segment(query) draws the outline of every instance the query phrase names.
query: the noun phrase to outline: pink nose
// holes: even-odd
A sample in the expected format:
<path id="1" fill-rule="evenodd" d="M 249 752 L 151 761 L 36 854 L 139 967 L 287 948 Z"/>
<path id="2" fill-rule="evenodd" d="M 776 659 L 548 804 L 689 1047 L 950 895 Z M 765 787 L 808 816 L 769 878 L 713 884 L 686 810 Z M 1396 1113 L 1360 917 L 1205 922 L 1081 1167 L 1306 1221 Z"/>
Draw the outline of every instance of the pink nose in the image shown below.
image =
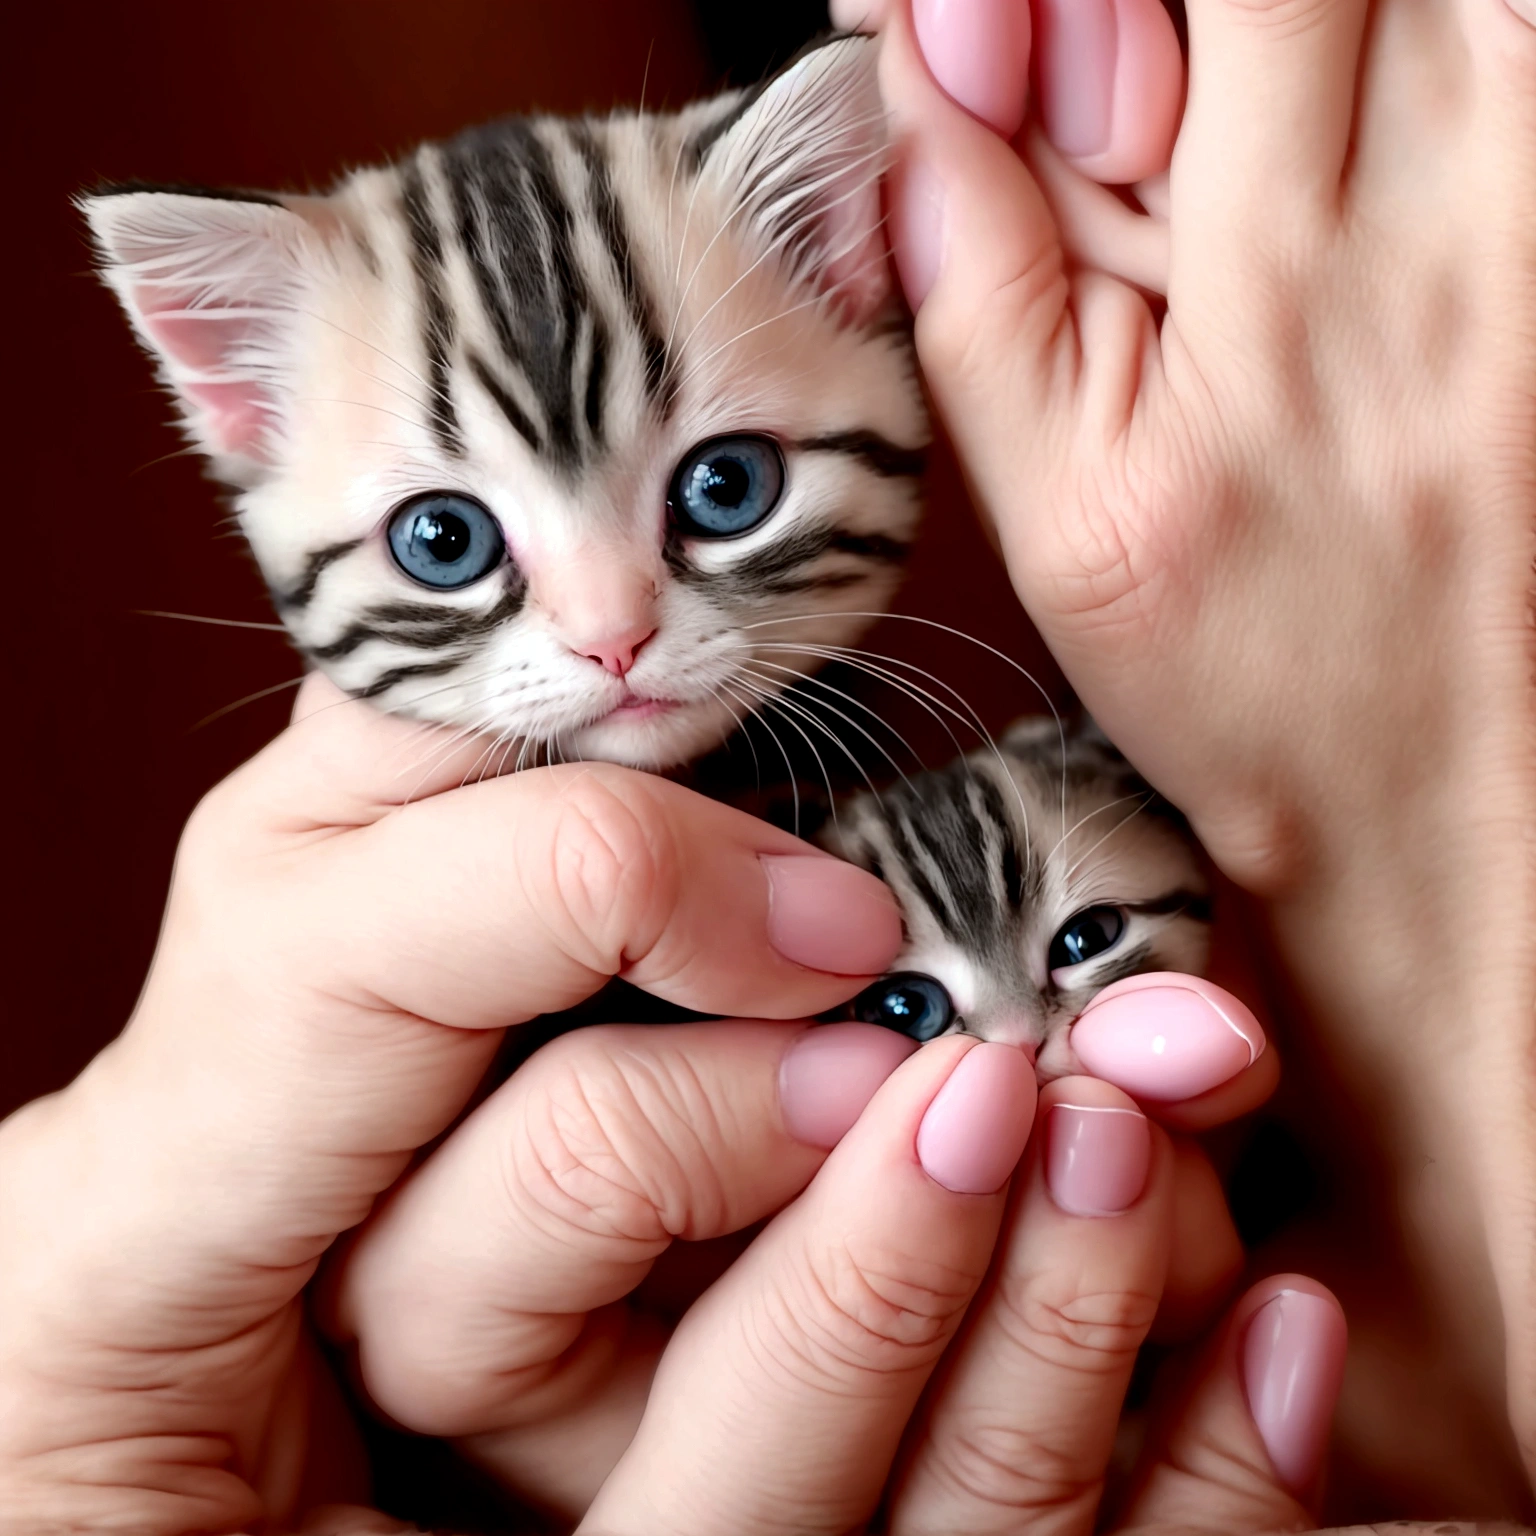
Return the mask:
<path id="1" fill-rule="evenodd" d="M 597 663 L 614 676 L 622 678 L 634 667 L 636 656 L 656 631 L 653 626 L 635 629 L 577 647 L 578 653 Z"/>

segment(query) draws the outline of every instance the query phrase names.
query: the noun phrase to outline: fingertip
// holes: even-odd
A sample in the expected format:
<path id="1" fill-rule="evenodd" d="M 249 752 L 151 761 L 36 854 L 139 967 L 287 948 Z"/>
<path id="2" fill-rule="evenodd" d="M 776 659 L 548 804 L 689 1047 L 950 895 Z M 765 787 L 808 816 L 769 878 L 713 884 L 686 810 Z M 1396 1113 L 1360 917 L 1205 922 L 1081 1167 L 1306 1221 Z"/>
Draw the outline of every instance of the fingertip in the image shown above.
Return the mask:
<path id="1" fill-rule="evenodd" d="M 952 100 L 1006 138 L 1011 138 L 1023 124 L 1027 104 L 1032 27 L 1028 0 L 912 0 L 912 24 L 919 47 L 932 77 Z"/>

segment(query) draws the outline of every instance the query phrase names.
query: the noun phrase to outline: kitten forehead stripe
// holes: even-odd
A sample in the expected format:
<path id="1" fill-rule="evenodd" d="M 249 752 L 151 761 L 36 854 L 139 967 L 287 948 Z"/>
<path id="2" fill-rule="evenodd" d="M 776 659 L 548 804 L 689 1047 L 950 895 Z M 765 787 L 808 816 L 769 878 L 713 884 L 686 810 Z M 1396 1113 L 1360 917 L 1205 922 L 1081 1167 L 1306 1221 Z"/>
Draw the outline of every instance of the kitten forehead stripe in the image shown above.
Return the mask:
<path id="1" fill-rule="evenodd" d="M 822 435 L 800 441 L 794 445 L 803 451 L 835 453 L 854 457 L 883 478 L 920 477 L 926 466 L 925 450 L 903 448 L 877 433 L 864 429 Z"/>
<path id="2" fill-rule="evenodd" d="M 620 282 L 630 320 L 638 336 L 645 364 L 646 394 L 658 405 L 663 421 L 669 419 L 677 396 L 678 381 L 656 318 L 655 307 L 643 285 L 635 264 L 632 240 L 618 200 L 611 172 L 588 125 L 578 124 L 572 126 L 572 136 L 587 169 L 595 220 L 604 240 Z"/>
<path id="3" fill-rule="evenodd" d="M 559 466 L 572 469 L 581 460 L 575 364 L 579 320 L 591 301 L 576 261 L 573 242 L 574 213 L 561 189 L 550 153 L 532 123 L 515 119 L 463 133 L 445 148 L 444 161 L 455 209 L 459 237 L 483 306 L 505 356 L 525 377 L 544 417 L 543 452 Z"/>
<path id="4" fill-rule="evenodd" d="M 542 448 L 542 436 L 537 426 L 512 396 L 508 389 L 498 380 L 478 353 L 471 352 L 468 358 L 469 365 L 477 380 L 490 396 L 507 421 L 524 439 L 536 453 Z"/>
<path id="5" fill-rule="evenodd" d="M 400 168 L 401 204 L 411 242 L 411 259 L 421 301 L 423 340 L 429 375 L 429 421 L 440 446 L 453 456 L 462 456 L 463 445 L 451 392 L 449 362 L 454 336 L 454 320 L 444 292 L 442 244 L 419 164 L 413 161 Z"/>

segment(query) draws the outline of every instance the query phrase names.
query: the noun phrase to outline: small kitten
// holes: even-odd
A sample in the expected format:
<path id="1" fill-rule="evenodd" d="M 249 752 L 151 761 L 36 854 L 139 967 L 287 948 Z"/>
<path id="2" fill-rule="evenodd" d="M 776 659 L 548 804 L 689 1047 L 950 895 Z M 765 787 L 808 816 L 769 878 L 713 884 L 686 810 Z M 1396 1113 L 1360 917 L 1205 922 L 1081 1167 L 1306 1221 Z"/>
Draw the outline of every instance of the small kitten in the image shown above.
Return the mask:
<path id="1" fill-rule="evenodd" d="M 569 755 L 660 769 L 698 756 L 779 685 L 743 668 L 767 651 L 784 683 L 818 665 L 815 648 L 849 642 L 891 598 L 915 530 L 926 415 L 884 248 L 878 184 L 887 145 L 870 41 L 841 37 L 812 50 L 766 84 L 666 114 L 513 118 L 351 174 L 326 196 L 117 185 L 82 199 L 106 277 L 178 402 L 185 429 L 226 483 L 278 610 L 303 655 L 351 693 L 406 716 L 487 733 L 522 762 Z"/>
<path id="2" fill-rule="evenodd" d="M 824 846 L 878 875 L 892 887 L 902 908 L 906 942 L 891 974 L 856 998 L 846 1016 L 901 1030 L 921 1040 L 961 1031 L 1031 1049 L 1041 1082 L 1081 1070 L 1069 1045 L 1069 1026 L 1098 991 L 1123 977 L 1147 971 L 1201 972 L 1207 959 L 1210 905 L 1202 854 L 1179 814 L 1148 787 L 1093 726 L 1063 732 L 1053 718 L 1026 718 L 1012 725 L 997 744 L 874 795 L 867 791 L 838 806 L 838 817 L 819 834 Z"/>

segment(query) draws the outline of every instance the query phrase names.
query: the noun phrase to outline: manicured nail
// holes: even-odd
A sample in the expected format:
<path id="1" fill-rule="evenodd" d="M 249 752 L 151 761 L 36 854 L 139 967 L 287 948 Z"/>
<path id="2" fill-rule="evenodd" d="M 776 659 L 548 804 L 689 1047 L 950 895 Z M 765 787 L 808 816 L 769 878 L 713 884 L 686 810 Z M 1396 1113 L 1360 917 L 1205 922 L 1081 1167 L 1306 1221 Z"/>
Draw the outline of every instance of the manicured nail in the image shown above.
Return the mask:
<path id="1" fill-rule="evenodd" d="M 1102 991 L 1077 1019 L 1070 1034 L 1071 1047 L 1086 1071 L 1144 1100 L 1171 1102 L 1196 1097 L 1230 1080 L 1256 1060 L 1265 1047 L 1264 1035 L 1252 1013 L 1234 996 L 1198 978 L 1168 972 L 1131 977 Z"/>
<path id="2" fill-rule="evenodd" d="M 1045 1179 L 1053 1201 L 1065 1213 L 1080 1216 L 1107 1216 L 1121 1214 L 1137 1201 L 1144 1189 L 1150 1164 L 1151 1140 L 1146 1118 L 1131 1108 L 1056 1103 L 1050 1108 L 1045 1153 Z"/>
<path id="3" fill-rule="evenodd" d="M 815 1027 L 800 1036 L 785 1054 L 778 1079 L 781 1110 L 788 1134 L 802 1144 L 830 1149 L 847 1133 L 886 1078 L 918 1047 L 917 1042 L 892 1031 L 873 1025 L 846 1023 Z"/>
<path id="4" fill-rule="evenodd" d="M 1009 1179 L 1024 1149 L 1034 1117 L 1036 1087 L 1033 1066 L 1025 1053 L 1010 1046 L 984 1042 L 966 1052 L 931 1102 L 920 1124 L 916 1144 L 919 1161 L 931 1178 L 954 1193 L 989 1194 L 999 1190 Z"/>
<path id="5" fill-rule="evenodd" d="M 1241 1347 L 1241 1374 L 1250 1412 L 1277 1473 L 1291 1490 L 1305 1497 L 1312 1489 L 1320 1469 L 1330 1433 L 1332 1416 L 1342 1382 L 1347 1344 L 1347 1326 L 1341 1309 L 1334 1299 L 1299 1290 L 1284 1290 L 1263 1306 L 1248 1323 Z"/>
<path id="6" fill-rule="evenodd" d="M 937 83 L 955 102 L 1010 139 L 1023 124 L 1027 99 L 1031 38 L 1031 21 L 1028 0 L 913 0 L 912 12 L 915 34 L 926 62 Z"/>
<path id="7" fill-rule="evenodd" d="M 902 931 L 899 910 L 890 889 L 869 873 L 832 856 L 759 856 L 769 885 L 768 939 L 780 955 L 809 969 L 847 975 L 875 975 L 888 968 L 901 947 Z"/>
<path id="8" fill-rule="evenodd" d="M 1087 156 L 1106 148 L 1111 137 L 1118 38 L 1114 0 L 1038 0 L 1038 76 L 1043 120 L 1051 142 L 1066 156 Z"/>
<path id="9" fill-rule="evenodd" d="M 1505 0 L 1511 10 L 1522 20 L 1536 27 L 1536 0 Z"/>
<path id="10" fill-rule="evenodd" d="M 931 166 L 911 147 L 891 179 L 891 223 L 892 245 L 907 302 L 914 313 L 921 307 L 939 274 L 942 264 L 945 235 L 944 194 L 942 184 Z"/>

